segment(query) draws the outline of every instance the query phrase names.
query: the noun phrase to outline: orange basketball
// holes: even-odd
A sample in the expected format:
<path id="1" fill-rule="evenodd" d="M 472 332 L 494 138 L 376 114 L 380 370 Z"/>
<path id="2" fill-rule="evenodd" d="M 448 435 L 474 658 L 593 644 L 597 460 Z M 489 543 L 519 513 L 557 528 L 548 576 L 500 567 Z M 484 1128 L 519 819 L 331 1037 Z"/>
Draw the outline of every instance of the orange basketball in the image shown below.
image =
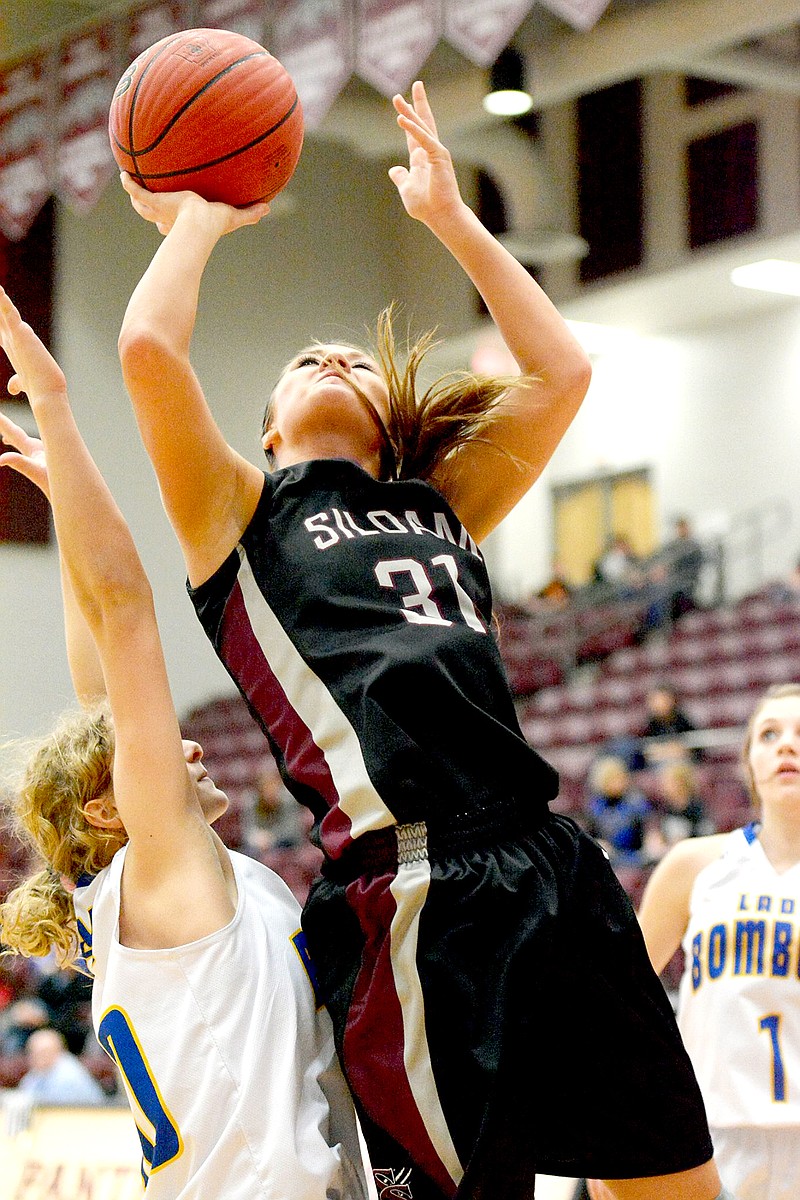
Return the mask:
<path id="1" fill-rule="evenodd" d="M 115 159 L 138 183 L 153 192 L 192 190 L 212 201 L 221 201 L 241 207 L 272 198 L 286 185 L 296 168 L 303 142 L 303 111 L 292 80 L 283 65 L 254 40 L 227 30 L 193 29 L 165 37 L 140 54 L 123 74 L 115 90 L 109 113 L 109 136 Z"/>

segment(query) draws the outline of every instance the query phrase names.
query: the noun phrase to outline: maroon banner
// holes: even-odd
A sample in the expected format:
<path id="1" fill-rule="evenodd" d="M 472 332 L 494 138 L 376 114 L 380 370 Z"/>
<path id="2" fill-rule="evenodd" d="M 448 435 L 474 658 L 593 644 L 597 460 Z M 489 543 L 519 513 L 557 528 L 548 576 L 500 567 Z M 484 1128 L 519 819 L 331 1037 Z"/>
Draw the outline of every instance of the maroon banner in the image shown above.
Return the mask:
<path id="1" fill-rule="evenodd" d="M 37 55 L 0 73 L 0 231 L 8 240 L 19 241 L 26 235 L 50 193 L 52 186 L 50 145 L 48 139 L 48 121 L 45 56 Z"/>
<path id="2" fill-rule="evenodd" d="M 534 0 L 445 0 L 445 38 L 471 61 L 482 67 L 489 67 L 494 63 L 500 53 L 509 43 L 524 18 L 533 6 Z"/>
<path id="3" fill-rule="evenodd" d="M 152 45 L 165 37 L 191 27 L 193 7 L 191 0 L 158 0 L 132 13 L 127 19 L 125 35 L 126 51 L 125 57 L 127 65 Z"/>
<path id="4" fill-rule="evenodd" d="M 539 0 L 542 4 L 575 28 L 582 31 L 592 28 L 609 5 L 610 0 Z"/>
<path id="5" fill-rule="evenodd" d="M 407 90 L 413 80 L 419 77 L 421 68 L 436 45 L 443 31 L 440 0 L 358 0 L 358 27 L 356 73 L 387 98 Z"/>
<path id="6" fill-rule="evenodd" d="M 231 30 L 264 45 L 266 5 L 265 0 L 200 0 L 198 22 L 198 27 Z"/>
<path id="7" fill-rule="evenodd" d="M 352 75 L 355 61 L 353 8 L 349 0 L 284 0 L 272 6 L 272 43 L 267 47 L 279 60 L 293 78 L 303 109 L 305 127 L 309 130 L 319 128 L 333 103 Z"/>
<path id="8" fill-rule="evenodd" d="M 63 43 L 59 57 L 56 116 L 59 139 L 56 170 L 57 189 L 60 196 L 80 211 L 88 210 L 98 201 L 105 187 L 118 170 L 111 152 L 108 136 L 108 111 L 113 92 L 122 69 L 115 52 L 114 25 L 108 24 L 74 36 Z"/>

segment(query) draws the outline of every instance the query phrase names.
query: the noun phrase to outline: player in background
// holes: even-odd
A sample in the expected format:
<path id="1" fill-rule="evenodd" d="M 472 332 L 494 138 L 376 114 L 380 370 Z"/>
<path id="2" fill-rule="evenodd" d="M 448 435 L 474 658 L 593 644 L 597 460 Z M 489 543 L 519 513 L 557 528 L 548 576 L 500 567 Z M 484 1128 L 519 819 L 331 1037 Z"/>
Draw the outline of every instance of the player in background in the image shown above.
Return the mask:
<path id="1" fill-rule="evenodd" d="M 421 83 L 413 85 L 412 102 L 393 100 L 411 157 L 388 172 L 409 215 L 423 222 L 452 254 L 482 295 L 522 374 L 515 379 L 442 381 L 417 402 L 413 383 L 424 342 L 399 366 L 387 317 L 381 320 L 376 354 L 345 344 L 313 344 L 292 358 L 266 406 L 262 442 L 272 469 L 266 475 L 228 446 L 215 423 L 189 358 L 203 269 L 221 236 L 264 214 L 258 206 L 240 212 L 184 192 L 150 195 L 122 176 L 135 210 L 166 235 L 131 299 L 119 337 L 123 372 L 166 508 L 185 555 L 192 598 L 208 634 L 268 735 L 288 788 L 313 810 L 326 860 L 302 917 L 346 1072 L 359 1109 L 379 1190 L 411 1200 L 530 1198 L 536 1173 L 608 1176 L 618 1198 L 712 1200 L 720 1193 L 700 1096 L 665 996 L 650 966 L 634 915 L 600 848 L 572 822 L 548 812 L 558 778 L 522 737 L 492 628 L 491 592 L 478 544 L 533 485 L 569 425 L 589 385 L 590 364 L 563 320 L 524 268 L 490 235 L 463 201 Z"/>
<path id="2" fill-rule="evenodd" d="M 743 829 L 679 842 L 656 867 L 642 898 L 640 919 L 654 969 L 662 971 L 681 943 L 686 957 L 679 992 L 678 1022 L 703 1092 L 720 1174 L 739 1200 L 792 1200 L 800 1194 L 800 903 L 800 684 L 771 687 L 757 702 L 747 727 L 742 757 L 755 809 L 754 821 Z"/>
<path id="3" fill-rule="evenodd" d="M 150 588 L 127 526 L 73 420 L 63 373 L 0 288 L 0 341 L 16 372 L 8 386 L 12 394 L 27 393 L 42 441 L 1 416 L 0 433 L 10 447 L 0 461 L 34 481 L 51 499 L 61 562 L 69 659 L 76 691 L 86 710 L 68 715 L 31 755 L 12 804 L 20 834 L 43 862 L 42 869 L 21 883 L 0 907 L 0 935 L 7 950 L 29 956 L 55 952 L 62 965 L 79 961 L 92 977 L 92 1016 L 98 1041 L 118 1065 L 140 1133 L 143 1177 L 149 1200 L 325 1199 L 334 1194 L 358 1200 L 366 1195 L 353 1111 L 336 1059 L 329 1016 L 317 1006 L 295 899 L 280 879 L 259 863 L 227 850 L 210 826 L 228 806 L 205 769 L 199 744 L 182 740 L 169 688 Z"/>

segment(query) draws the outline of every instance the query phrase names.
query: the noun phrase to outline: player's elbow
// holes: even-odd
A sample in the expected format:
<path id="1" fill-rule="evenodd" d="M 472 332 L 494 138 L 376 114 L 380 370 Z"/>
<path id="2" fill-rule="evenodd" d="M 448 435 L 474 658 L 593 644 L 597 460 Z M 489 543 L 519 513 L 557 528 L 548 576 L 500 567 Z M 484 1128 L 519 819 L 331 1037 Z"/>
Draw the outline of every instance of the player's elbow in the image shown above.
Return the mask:
<path id="1" fill-rule="evenodd" d="M 539 376 L 543 392 L 533 389 L 530 396 L 535 410 L 540 411 L 539 406 L 543 399 L 552 429 L 558 431 L 559 438 L 580 408 L 588 390 L 592 376 L 592 363 L 580 347 L 569 354 L 562 357 L 546 371 L 542 371 Z"/>
<path id="2" fill-rule="evenodd" d="M 78 602 L 90 627 L 96 630 L 112 621 L 117 626 L 137 623 L 143 612 L 149 612 L 154 609 L 152 588 L 142 570 L 127 567 L 123 555 L 118 564 L 108 564 L 94 571 L 83 580 L 79 578 L 74 583 Z"/>
<path id="3" fill-rule="evenodd" d="M 179 357 L 175 347 L 152 325 L 136 321 L 123 324 L 118 340 L 118 352 L 124 378 L 127 384 L 151 383 L 163 377 L 170 367 Z"/>
<path id="4" fill-rule="evenodd" d="M 592 378 L 592 366 L 591 359 L 582 348 L 578 347 L 571 357 L 567 372 L 566 390 L 576 398 L 577 404 L 581 403 L 587 392 Z"/>
<path id="5" fill-rule="evenodd" d="M 569 424 L 580 408 L 587 393 L 592 377 L 592 365 L 590 360 L 580 348 L 560 364 L 557 378 L 552 380 L 551 397 L 553 406 L 551 410 L 557 422 Z"/>

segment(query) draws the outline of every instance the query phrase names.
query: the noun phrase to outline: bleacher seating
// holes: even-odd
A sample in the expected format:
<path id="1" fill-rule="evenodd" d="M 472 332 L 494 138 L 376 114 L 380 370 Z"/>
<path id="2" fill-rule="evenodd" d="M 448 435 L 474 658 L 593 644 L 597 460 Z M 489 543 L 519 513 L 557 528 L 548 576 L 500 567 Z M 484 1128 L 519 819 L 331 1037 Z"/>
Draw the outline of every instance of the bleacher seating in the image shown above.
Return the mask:
<path id="1" fill-rule="evenodd" d="M 519 697 L 533 694 L 538 689 L 562 685 L 574 667 L 582 663 L 598 661 L 622 648 L 635 646 L 641 635 L 650 601 L 645 597 L 577 600 L 562 610 L 537 610 L 511 604 L 497 605 L 497 618 L 500 648 L 514 694 Z"/>
<path id="2" fill-rule="evenodd" d="M 667 681 L 681 697 L 681 704 L 698 729 L 706 734 L 700 782 L 710 815 L 720 829 L 731 828 L 748 818 L 749 801 L 739 765 L 739 753 L 745 726 L 758 696 L 770 685 L 800 680 L 800 604 L 774 598 L 768 588 L 727 607 L 689 613 L 677 621 L 667 636 L 622 646 L 602 658 L 592 679 L 569 679 L 519 700 L 520 721 L 526 738 L 560 770 L 562 782 L 561 808 L 570 812 L 579 807 L 589 766 L 607 743 L 619 737 L 637 735 L 645 722 L 645 696 L 654 686 Z M 640 782 L 647 787 L 646 773 Z"/>
<path id="3" fill-rule="evenodd" d="M 615 607 L 604 604 L 590 614 L 586 608 L 534 615 L 516 606 L 499 606 L 500 647 L 517 697 L 524 736 L 561 772 L 562 790 L 558 805 L 564 812 L 578 809 L 583 796 L 588 769 L 602 748 L 614 739 L 637 734 L 644 723 L 646 692 L 666 680 L 676 689 L 686 710 L 698 728 L 709 733 L 700 776 L 705 797 L 721 829 L 738 822 L 747 811 L 748 801 L 738 763 L 742 732 L 757 696 L 771 684 L 800 679 L 800 605 L 772 598 L 767 589 L 726 607 L 689 613 L 677 621 L 667 636 L 641 640 L 642 603 L 621 602 Z M 231 806 L 219 833 L 234 847 L 242 842 L 242 818 L 269 747 L 240 697 L 231 695 L 194 710 L 184 721 L 184 732 L 202 743 L 210 772 L 230 797 Z M 594 641 L 600 646 L 599 623 L 607 619 L 611 628 L 593 678 L 575 678 L 574 666 Z"/>

